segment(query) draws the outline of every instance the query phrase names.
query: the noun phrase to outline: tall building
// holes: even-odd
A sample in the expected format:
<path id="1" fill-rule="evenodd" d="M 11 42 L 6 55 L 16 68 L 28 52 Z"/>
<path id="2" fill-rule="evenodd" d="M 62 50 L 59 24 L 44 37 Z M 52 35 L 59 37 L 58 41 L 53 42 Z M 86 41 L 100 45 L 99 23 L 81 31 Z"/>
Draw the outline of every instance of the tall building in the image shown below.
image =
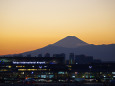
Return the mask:
<path id="1" fill-rule="evenodd" d="M 65 60 L 65 64 L 69 64 L 69 60 Z"/>
<path id="2" fill-rule="evenodd" d="M 65 59 L 65 54 L 63 53 L 59 54 L 53 54 L 53 57 L 64 57 Z"/>
<path id="3" fill-rule="evenodd" d="M 88 63 L 93 63 L 93 56 L 86 56 L 85 62 Z"/>
<path id="4" fill-rule="evenodd" d="M 46 53 L 44 57 L 50 57 L 50 54 L 48 53 Z"/>
<path id="5" fill-rule="evenodd" d="M 31 57 L 31 54 L 28 54 L 27 57 Z"/>
<path id="6" fill-rule="evenodd" d="M 38 54 L 38 57 L 42 57 L 42 54 Z"/>
<path id="7" fill-rule="evenodd" d="M 76 55 L 75 58 L 75 63 L 78 64 L 83 64 L 92 63 L 93 61 L 93 56 L 89 56 L 81 55 Z"/>
<path id="8" fill-rule="evenodd" d="M 95 59 L 94 58 L 93 63 L 100 63 L 103 62 L 99 59 Z"/>
<path id="9" fill-rule="evenodd" d="M 74 53 L 70 53 L 69 58 L 69 64 L 74 64 Z"/>

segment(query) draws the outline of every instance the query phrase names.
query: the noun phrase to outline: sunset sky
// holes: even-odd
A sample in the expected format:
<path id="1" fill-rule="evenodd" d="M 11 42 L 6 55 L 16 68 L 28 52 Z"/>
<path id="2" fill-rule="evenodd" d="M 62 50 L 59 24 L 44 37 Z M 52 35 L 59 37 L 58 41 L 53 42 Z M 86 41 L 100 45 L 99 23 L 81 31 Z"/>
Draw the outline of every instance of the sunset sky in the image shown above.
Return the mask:
<path id="1" fill-rule="evenodd" d="M 0 0 L 0 55 L 13 54 L 20 53 L 37 49 L 49 45 L 47 44 L 52 44 L 61 39 L 67 36 L 75 36 L 86 42 L 90 44 L 94 44 L 98 45 L 103 44 L 110 44 L 115 43 L 115 0 Z"/>

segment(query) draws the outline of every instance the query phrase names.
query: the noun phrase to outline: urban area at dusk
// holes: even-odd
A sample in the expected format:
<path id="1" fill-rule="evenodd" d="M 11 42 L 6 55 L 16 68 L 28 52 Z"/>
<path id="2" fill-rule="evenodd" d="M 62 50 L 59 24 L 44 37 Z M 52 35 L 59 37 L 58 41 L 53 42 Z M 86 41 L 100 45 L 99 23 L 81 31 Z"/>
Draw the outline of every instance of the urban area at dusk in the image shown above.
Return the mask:
<path id="1" fill-rule="evenodd" d="M 115 86 L 115 0 L 0 0 L 0 86 Z"/>

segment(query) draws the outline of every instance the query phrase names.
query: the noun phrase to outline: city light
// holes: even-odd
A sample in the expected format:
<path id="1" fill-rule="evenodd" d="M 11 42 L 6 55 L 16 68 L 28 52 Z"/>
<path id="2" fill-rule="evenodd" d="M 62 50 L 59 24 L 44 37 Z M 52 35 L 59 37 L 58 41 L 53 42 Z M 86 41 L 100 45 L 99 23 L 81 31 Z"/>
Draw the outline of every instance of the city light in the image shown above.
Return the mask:
<path id="1" fill-rule="evenodd" d="M 30 59 L 26 59 L 24 60 L 25 56 L 24 58 L 21 58 L 23 60 L 20 60 L 20 58 L 14 58 L 11 60 L 10 64 L 6 62 L 7 63 L 2 64 L 0 70 L 1 75 L 0 78 L 2 77 L 4 81 L 4 78 L 8 78 L 6 77 L 9 76 L 8 79 L 13 78 L 21 81 L 22 79 L 27 81 L 28 80 L 33 80 L 33 82 L 36 81 L 35 83 L 39 82 L 40 79 L 40 82 L 70 82 L 72 83 L 77 81 L 81 82 L 82 81 L 91 82 L 95 81 L 96 83 L 96 78 L 100 78 L 100 80 L 101 81 L 107 80 L 105 79 L 111 80 L 115 78 L 115 74 L 114 69 L 115 69 L 113 64 L 110 64 L 113 69 L 109 69 L 110 67 L 106 70 L 105 67 L 108 67 L 108 65 L 102 64 L 75 64 L 77 63 L 71 64 L 65 64 L 65 59 L 60 57 L 58 62 L 57 58 L 53 58 L 53 60 L 48 58 L 44 60 L 44 58 L 38 58 L 34 57 Z M 49 63 L 54 61 L 54 60 L 57 61 L 57 64 L 51 64 Z M 63 64 L 61 64 L 61 62 L 63 59 Z M 103 72 L 103 70 L 106 71 L 108 72 Z M 99 81 L 99 80 L 97 80 L 98 83 Z M 6 79 L 5 81 L 7 81 Z"/>
<path id="2" fill-rule="evenodd" d="M 21 74 L 24 74 L 24 72 L 21 72 Z"/>
<path id="3" fill-rule="evenodd" d="M 75 78 L 75 76 L 72 76 L 72 78 Z"/>
<path id="4" fill-rule="evenodd" d="M 13 60 L 13 64 L 45 64 L 45 62 L 14 62 Z"/>
<path id="5" fill-rule="evenodd" d="M 39 66 L 40 70 L 42 67 L 43 66 Z"/>
<path id="6" fill-rule="evenodd" d="M 89 66 L 89 69 L 93 68 L 91 67 L 93 66 Z"/>
<path id="7" fill-rule="evenodd" d="M 78 74 L 78 72 L 75 72 L 75 74 Z"/>
<path id="8" fill-rule="evenodd" d="M 18 69 L 18 71 L 39 71 L 44 70 L 44 71 L 48 69 Z"/>
<path id="9" fill-rule="evenodd" d="M 13 66 L 7 66 L 5 67 L 11 68 Z"/>
<path id="10" fill-rule="evenodd" d="M 32 75 L 34 72 L 31 72 Z"/>
<path id="11" fill-rule="evenodd" d="M 18 68 L 19 67 L 23 67 L 21 66 L 15 66 Z"/>

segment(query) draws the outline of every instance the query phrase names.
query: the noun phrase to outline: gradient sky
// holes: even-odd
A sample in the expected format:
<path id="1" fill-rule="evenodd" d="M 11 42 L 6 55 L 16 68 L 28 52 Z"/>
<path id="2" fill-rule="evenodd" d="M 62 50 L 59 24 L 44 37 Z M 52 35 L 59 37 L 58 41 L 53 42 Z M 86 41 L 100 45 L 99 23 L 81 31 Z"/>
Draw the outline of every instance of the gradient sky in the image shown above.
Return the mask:
<path id="1" fill-rule="evenodd" d="M 36 49 L 41 48 L 49 44 L 52 44 L 61 39 L 67 36 L 75 36 L 86 42 L 90 44 L 94 44 L 98 45 L 103 44 L 108 44 L 115 43 L 115 0 L 0 0 L 0 55 L 10 54 L 21 53 L 27 51 L 35 50 Z"/>

